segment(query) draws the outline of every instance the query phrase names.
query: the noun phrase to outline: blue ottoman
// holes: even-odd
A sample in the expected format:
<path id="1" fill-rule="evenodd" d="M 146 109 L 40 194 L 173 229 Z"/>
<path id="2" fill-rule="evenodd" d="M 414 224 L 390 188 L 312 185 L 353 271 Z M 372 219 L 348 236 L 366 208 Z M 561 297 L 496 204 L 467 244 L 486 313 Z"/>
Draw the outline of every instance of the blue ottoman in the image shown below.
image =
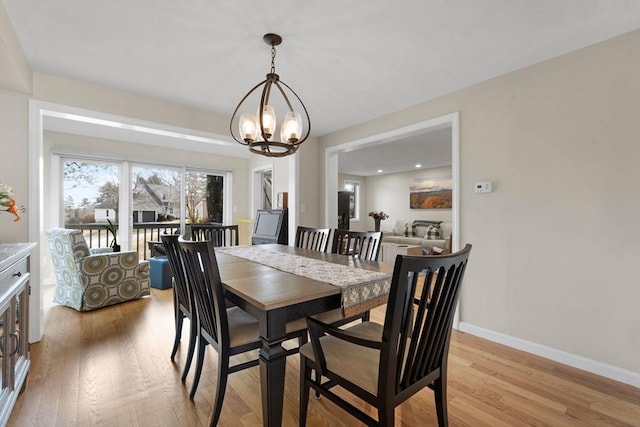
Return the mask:
<path id="1" fill-rule="evenodd" d="M 172 287 L 172 276 L 168 260 L 166 257 L 151 257 L 149 260 L 149 272 L 150 286 L 159 289 L 167 289 Z"/>

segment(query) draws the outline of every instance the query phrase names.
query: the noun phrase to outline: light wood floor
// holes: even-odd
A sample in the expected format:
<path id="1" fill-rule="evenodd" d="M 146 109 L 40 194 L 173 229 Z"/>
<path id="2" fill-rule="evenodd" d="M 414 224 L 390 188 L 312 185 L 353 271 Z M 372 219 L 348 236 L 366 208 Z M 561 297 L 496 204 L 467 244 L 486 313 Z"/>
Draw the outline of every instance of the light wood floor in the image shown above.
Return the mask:
<path id="1" fill-rule="evenodd" d="M 54 306 L 48 312 L 44 340 L 31 346 L 32 365 L 25 391 L 19 397 L 9 422 L 9 426 L 207 426 L 209 421 L 216 374 L 216 353 L 208 349 L 202 378 L 194 401 L 189 401 L 188 392 L 192 376 L 187 377 L 187 388 L 179 381 L 186 348 L 185 338 L 174 365 L 169 358 L 174 333 L 172 315 L 172 290 L 154 290 L 152 297 L 86 313 L 79 313 L 66 307 Z M 465 334 L 454 332 L 449 361 L 449 417 L 451 426 L 604 426 L 640 426 L 640 390 Z M 230 376 L 220 423 L 224 426 L 260 426 L 262 421 L 259 382 L 259 369 L 255 367 Z M 436 425 L 432 392 L 426 389 L 396 409 L 397 425 L 413 427 Z M 308 426 L 355 426 L 355 420 L 325 399 L 311 398 Z M 284 426 L 297 426 L 299 359 L 297 355 L 288 358 L 284 410 Z M 371 317 L 378 322 L 384 313 L 378 308 Z"/>

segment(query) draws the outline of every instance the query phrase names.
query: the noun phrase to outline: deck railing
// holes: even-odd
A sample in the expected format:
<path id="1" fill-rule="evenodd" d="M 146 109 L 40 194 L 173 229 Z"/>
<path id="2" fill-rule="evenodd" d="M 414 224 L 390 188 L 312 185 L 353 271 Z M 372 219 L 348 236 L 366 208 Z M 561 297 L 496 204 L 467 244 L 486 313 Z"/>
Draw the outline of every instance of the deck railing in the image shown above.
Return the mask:
<path id="1" fill-rule="evenodd" d="M 131 250 L 137 251 L 141 259 L 146 259 L 151 256 L 149 242 L 159 242 L 162 234 L 173 234 L 180 231 L 180 223 L 174 222 L 147 222 L 145 223 L 133 223 L 133 229 Z M 107 247 L 110 245 L 112 238 L 104 223 L 90 223 L 86 224 L 65 224 L 65 228 L 82 230 L 86 241 L 90 248 Z"/>

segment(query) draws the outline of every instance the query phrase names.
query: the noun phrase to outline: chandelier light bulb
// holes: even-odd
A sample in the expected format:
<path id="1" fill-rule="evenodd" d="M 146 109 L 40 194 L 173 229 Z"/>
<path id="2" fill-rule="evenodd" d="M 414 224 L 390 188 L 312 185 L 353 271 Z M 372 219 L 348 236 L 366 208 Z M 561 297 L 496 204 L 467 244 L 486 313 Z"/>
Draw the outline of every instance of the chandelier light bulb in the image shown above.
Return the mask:
<path id="1" fill-rule="evenodd" d="M 274 109 L 269 105 L 264 105 L 263 109 L 262 120 L 262 128 L 264 132 L 265 139 L 269 139 L 273 136 L 275 132 L 276 123 L 276 114 Z M 258 109 L 257 117 L 260 117 L 260 109 Z M 257 123 L 259 130 L 261 123 Z"/>
<path id="2" fill-rule="evenodd" d="M 298 141 L 302 133 L 303 128 L 301 115 L 298 112 L 290 111 L 286 113 L 286 114 L 282 124 L 281 133 L 281 141 L 285 143 L 294 143 Z"/>
<path id="3" fill-rule="evenodd" d="M 242 138 L 247 143 L 256 141 L 257 137 L 258 130 L 258 126 L 256 123 L 256 115 L 249 113 L 242 113 L 240 117 L 239 124 L 239 131 Z"/>

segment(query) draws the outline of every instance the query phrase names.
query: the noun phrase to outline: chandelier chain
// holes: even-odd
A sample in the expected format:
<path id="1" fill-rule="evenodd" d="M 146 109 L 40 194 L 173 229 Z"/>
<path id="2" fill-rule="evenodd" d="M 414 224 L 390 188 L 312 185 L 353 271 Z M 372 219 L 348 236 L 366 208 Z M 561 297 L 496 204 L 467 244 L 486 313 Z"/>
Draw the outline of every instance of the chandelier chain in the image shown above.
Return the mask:
<path id="1" fill-rule="evenodd" d="M 271 50 L 271 73 L 274 74 L 275 72 L 275 62 L 276 50 L 274 45 L 272 45 Z"/>

